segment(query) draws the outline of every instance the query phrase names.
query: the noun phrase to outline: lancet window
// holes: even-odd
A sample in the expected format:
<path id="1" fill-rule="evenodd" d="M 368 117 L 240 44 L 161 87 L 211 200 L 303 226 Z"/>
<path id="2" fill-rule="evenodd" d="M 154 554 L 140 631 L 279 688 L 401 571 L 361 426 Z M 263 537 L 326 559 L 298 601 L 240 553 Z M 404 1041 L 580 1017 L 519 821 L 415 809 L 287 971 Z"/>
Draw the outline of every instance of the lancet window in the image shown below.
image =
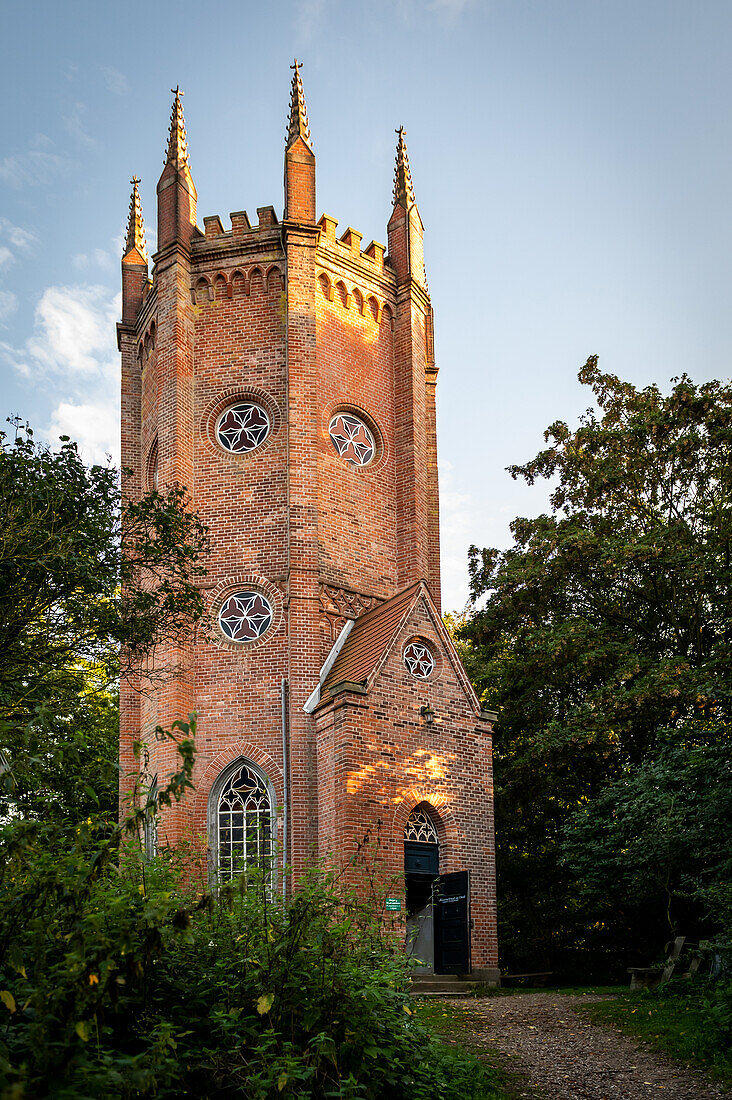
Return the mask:
<path id="1" fill-rule="evenodd" d="M 227 880 L 248 868 L 256 867 L 268 874 L 272 868 L 273 844 L 273 807 L 268 785 L 260 774 L 250 764 L 242 763 L 226 777 L 216 800 L 216 854 L 217 876 L 220 880 Z"/>
<path id="2" fill-rule="evenodd" d="M 158 790 L 158 777 L 156 773 L 151 782 L 147 798 L 147 807 L 143 822 L 143 844 L 146 861 L 156 857 L 158 852 L 158 819 L 157 812 Z"/>

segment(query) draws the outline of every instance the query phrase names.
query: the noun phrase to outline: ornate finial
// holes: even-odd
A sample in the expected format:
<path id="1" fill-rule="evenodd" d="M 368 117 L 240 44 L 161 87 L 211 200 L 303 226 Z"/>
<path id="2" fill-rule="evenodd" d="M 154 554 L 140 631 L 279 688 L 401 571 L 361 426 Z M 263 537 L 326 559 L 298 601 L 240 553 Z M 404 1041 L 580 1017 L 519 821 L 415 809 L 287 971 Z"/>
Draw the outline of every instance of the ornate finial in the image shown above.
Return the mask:
<path id="1" fill-rule="evenodd" d="M 140 178 L 134 175 L 131 181 L 132 189 L 128 219 L 126 239 L 124 253 L 125 257 L 136 250 L 145 262 L 147 262 L 147 254 L 144 228 L 139 191 Z"/>
<path id="2" fill-rule="evenodd" d="M 181 96 L 184 94 L 178 86 L 170 91 L 175 95 L 172 109 L 166 162 L 174 165 L 179 169 L 188 166 L 188 155 L 187 137 L 182 109 Z"/>
<path id="3" fill-rule="evenodd" d="M 286 140 L 286 148 L 290 147 L 299 136 L 312 151 L 311 139 L 300 69 L 301 63 L 295 58 L 294 63 L 290 68 L 294 70 L 292 81 L 291 99 L 288 129 Z"/>
<path id="4" fill-rule="evenodd" d="M 395 132 L 398 136 L 397 153 L 395 160 L 396 164 L 393 195 L 395 204 L 403 204 L 407 209 L 415 203 L 415 199 L 405 139 L 406 132 L 401 125 Z"/>

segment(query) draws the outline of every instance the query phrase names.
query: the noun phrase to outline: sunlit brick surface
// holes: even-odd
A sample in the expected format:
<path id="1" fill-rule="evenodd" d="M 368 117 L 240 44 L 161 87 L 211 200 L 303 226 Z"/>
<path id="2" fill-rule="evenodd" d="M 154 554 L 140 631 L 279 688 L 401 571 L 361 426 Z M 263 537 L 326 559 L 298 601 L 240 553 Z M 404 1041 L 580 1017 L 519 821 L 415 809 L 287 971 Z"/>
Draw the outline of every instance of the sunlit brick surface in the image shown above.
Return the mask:
<path id="1" fill-rule="evenodd" d="M 411 809 L 426 800 L 439 818 L 441 870 L 471 869 L 474 967 L 496 966 L 495 897 L 490 723 L 484 719 L 439 617 L 439 536 L 432 312 L 424 274 L 421 221 L 416 206 L 396 205 L 388 227 L 389 257 L 377 242 L 362 250 L 360 233 L 350 228 L 338 238 L 334 218 L 315 219 L 315 158 L 296 121 L 286 156 L 286 215 L 280 223 L 272 207 L 233 214 L 229 230 L 217 216 L 204 218 L 205 234 L 195 227 L 195 190 L 187 163 L 167 163 L 158 190 L 159 240 L 150 285 L 139 263 L 123 265 L 123 321 L 118 330 L 122 362 L 122 451 L 130 494 L 151 488 L 155 466 L 160 486 L 183 483 L 210 532 L 211 552 L 203 587 L 211 613 L 211 637 L 191 639 L 174 652 L 156 653 L 155 666 L 123 691 L 121 732 L 122 792 L 129 790 L 140 767 L 131 753 L 134 738 L 146 740 L 145 773 L 163 778 L 175 765 L 175 754 L 152 738 L 154 727 L 198 711 L 196 794 L 164 814 L 157 831 L 161 842 L 191 835 L 206 849 L 209 792 L 223 769 L 240 755 L 256 763 L 271 780 L 278 803 L 279 839 L 283 828 L 282 680 L 287 684 L 287 732 L 289 747 L 288 862 L 297 870 L 314 854 L 345 862 L 368 832 L 386 874 L 403 875 L 403 830 Z M 406 590 L 362 684 L 328 682 L 315 709 L 303 710 L 319 681 L 320 669 L 344 623 Z M 260 591 L 272 609 L 271 624 L 260 638 L 243 644 L 226 637 L 217 625 L 219 609 L 235 593 Z M 250 402 L 265 410 L 270 430 L 257 447 L 239 452 L 226 450 L 216 439 L 216 427 L 227 407 Z M 334 416 L 350 412 L 366 425 L 375 445 L 372 458 L 361 467 L 339 456 L 328 433 Z M 427 641 L 436 663 L 428 682 L 410 674 L 402 655 L 414 637 Z M 419 711 L 428 703 L 436 718 L 429 726 Z"/>

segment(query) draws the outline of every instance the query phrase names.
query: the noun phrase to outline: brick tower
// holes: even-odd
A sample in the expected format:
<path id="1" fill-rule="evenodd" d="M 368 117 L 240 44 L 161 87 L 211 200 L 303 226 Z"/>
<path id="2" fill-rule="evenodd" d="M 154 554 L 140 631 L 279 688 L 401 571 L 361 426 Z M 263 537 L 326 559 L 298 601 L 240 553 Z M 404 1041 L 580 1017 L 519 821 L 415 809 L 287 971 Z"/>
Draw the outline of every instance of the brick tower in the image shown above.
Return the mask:
<path id="1" fill-rule="evenodd" d="M 480 708 L 440 617 L 438 494 L 432 309 L 425 276 L 422 221 L 416 205 L 403 130 L 398 131 L 393 210 L 388 226 L 388 250 L 350 228 L 337 237 L 335 218 L 316 215 L 315 163 L 299 68 L 295 63 L 286 143 L 282 221 L 271 206 L 258 208 L 256 225 L 243 210 L 232 214 L 230 230 L 214 215 L 199 230 L 180 91 L 175 91 L 165 166 L 157 186 L 157 250 L 149 280 L 137 179 L 134 180 L 122 274 L 122 465 L 132 470 L 125 487 L 131 495 L 175 483 L 185 485 L 212 538 L 205 592 L 213 623 L 212 638 L 160 655 L 172 674 L 125 686 L 122 699 L 121 762 L 125 790 L 139 767 L 131 746 L 138 737 L 148 742 L 148 774 L 166 775 L 175 764 L 169 749 L 155 743 L 151 730 L 198 712 L 195 796 L 168 810 L 157 824 L 158 841 L 175 841 L 187 831 L 207 839 L 212 877 L 231 875 L 242 862 L 272 851 L 296 873 L 313 854 L 343 862 L 367 831 L 379 834 L 384 870 L 404 877 L 389 906 L 406 917 L 410 943 L 427 970 L 480 972 L 488 981 L 497 976 L 490 718 Z"/>

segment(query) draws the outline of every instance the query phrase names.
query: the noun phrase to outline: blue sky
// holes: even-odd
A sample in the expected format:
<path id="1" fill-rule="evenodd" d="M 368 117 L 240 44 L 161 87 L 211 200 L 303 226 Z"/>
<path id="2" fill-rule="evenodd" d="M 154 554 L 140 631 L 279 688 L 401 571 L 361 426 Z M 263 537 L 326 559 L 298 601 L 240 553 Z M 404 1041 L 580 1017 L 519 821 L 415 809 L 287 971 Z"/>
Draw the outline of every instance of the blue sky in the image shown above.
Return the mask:
<path id="1" fill-rule="evenodd" d="M 467 596 L 466 550 L 469 543 L 506 546 L 512 516 L 542 511 L 546 494 L 513 482 L 504 469 L 537 453 L 544 428 L 557 417 L 573 422 L 590 401 L 575 375 L 589 354 L 598 353 L 602 367 L 644 386 L 686 372 L 696 379 L 730 376 L 732 268 L 732 5 L 726 0 L 682 3 L 666 0 L 275 0 L 266 6 L 237 2 L 29 2 L 3 7 L 0 89 L 4 106 L 0 147 L 0 360 L 3 415 L 20 414 L 51 439 L 64 429 L 81 440 L 89 457 L 117 456 L 118 370 L 113 327 L 118 316 L 119 262 L 132 173 L 140 174 L 145 225 L 155 228 L 155 183 L 162 167 L 172 87 L 181 84 L 201 223 L 203 216 L 272 204 L 281 213 L 283 148 L 292 56 L 300 57 L 317 162 L 319 210 L 383 242 L 389 213 L 396 125 L 405 125 L 416 194 L 426 231 L 426 264 L 436 317 L 445 607 L 460 607 Z"/>

